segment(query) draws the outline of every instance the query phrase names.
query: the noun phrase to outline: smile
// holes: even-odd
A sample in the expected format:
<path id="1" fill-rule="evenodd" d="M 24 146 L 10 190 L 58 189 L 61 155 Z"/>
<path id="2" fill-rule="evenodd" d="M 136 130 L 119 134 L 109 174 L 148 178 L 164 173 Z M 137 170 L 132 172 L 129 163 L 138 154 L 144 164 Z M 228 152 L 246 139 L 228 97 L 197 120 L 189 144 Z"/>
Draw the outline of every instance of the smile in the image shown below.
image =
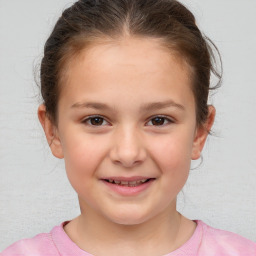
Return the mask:
<path id="1" fill-rule="evenodd" d="M 113 177 L 105 177 L 101 179 L 107 188 L 114 192 L 115 193 L 122 196 L 134 196 L 138 195 L 143 192 L 148 190 L 149 188 L 153 186 L 153 185 L 157 179 L 143 176 L 123 177 L 117 177 L 111 176 Z"/>
<path id="2" fill-rule="evenodd" d="M 145 183 L 149 181 L 150 180 L 152 179 L 144 179 L 131 181 L 123 180 L 106 179 L 105 180 L 105 181 L 109 182 L 110 183 L 122 186 L 133 187 L 135 187 Z"/>

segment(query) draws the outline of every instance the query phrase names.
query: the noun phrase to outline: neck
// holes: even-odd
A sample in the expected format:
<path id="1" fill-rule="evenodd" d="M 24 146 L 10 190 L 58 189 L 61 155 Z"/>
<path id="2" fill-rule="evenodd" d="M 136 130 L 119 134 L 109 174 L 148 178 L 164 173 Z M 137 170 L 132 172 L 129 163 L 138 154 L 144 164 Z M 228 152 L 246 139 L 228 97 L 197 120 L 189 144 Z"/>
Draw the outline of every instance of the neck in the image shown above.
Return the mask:
<path id="1" fill-rule="evenodd" d="M 91 209 L 86 209 L 86 213 L 82 211 L 82 214 L 72 221 L 65 227 L 65 231 L 76 244 L 82 249 L 94 255 L 121 255 L 125 256 L 132 255 L 161 255 L 166 254 L 178 248 L 191 236 L 194 231 L 194 226 L 190 231 L 189 237 L 184 236 L 184 224 L 186 223 L 186 233 L 188 233 L 187 224 L 182 216 L 176 211 L 175 207 L 170 206 L 167 210 L 151 219 L 140 224 L 132 225 L 123 225 L 114 223 Z"/>

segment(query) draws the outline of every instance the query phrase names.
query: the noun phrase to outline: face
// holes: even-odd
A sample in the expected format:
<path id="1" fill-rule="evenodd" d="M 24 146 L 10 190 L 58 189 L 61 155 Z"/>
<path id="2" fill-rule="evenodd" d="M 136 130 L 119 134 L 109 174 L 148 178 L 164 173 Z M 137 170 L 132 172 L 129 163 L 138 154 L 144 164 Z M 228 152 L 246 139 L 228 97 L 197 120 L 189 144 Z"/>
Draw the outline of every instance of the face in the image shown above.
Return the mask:
<path id="1" fill-rule="evenodd" d="M 161 215 L 165 212 L 175 211 L 176 196 L 185 184 L 189 172 L 191 159 L 197 159 L 200 155 L 207 134 L 205 130 L 196 126 L 195 103 L 187 64 L 160 46 L 158 40 L 129 38 L 125 40 L 110 44 L 102 44 L 83 51 L 79 56 L 70 61 L 66 81 L 63 85 L 58 106 L 58 123 L 57 128 L 48 120 L 41 118 L 48 139 L 51 143 L 51 148 L 54 155 L 60 158 L 64 157 L 67 174 L 72 185 L 78 194 L 82 212 L 91 211 L 105 219 L 115 223 L 124 224 L 138 224 Z"/>

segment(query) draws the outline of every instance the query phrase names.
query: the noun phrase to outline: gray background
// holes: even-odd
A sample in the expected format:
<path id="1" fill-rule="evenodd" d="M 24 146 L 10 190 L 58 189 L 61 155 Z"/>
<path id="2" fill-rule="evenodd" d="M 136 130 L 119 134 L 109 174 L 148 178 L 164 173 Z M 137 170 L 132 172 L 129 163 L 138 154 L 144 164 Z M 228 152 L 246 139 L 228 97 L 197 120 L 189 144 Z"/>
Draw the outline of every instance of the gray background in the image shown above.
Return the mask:
<path id="1" fill-rule="evenodd" d="M 0 0 L 0 175 L 0 251 L 10 244 L 19 239 L 32 236 L 41 232 L 49 232 L 53 226 L 72 218 L 79 214 L 79 209 L 76 195 L 69 184 L 65 175 L 63 162 L 55 159 L 51 155 L 43 133 L 36 116 L 36 112 L 39 101 L 38 90 L 34 80 L 34 72 L 33 67 L 39 63 L 42 53 L 43 45 L 61 11 L 70 5 L 73 1 L 61 0 L 46 0 L 42 1 L 34 0 L 15 1 Z M 255 117 L 256 91 L 256 28 L 256 0 L 250 0 L 242 1 L 238 0 L 182 0 L 196 15 L 198 25 L 218 46 L 222 54 L 224 66 L 224 79 L 223 86 L 211 100 L 217 109 L 217 116 L 214 128 L 216 136 L 210 136 L 203 154 L 204 162 L 199 168 L 192 170 L 188 181 L 179 198 L 178 207 L 180 211 L 188 217 L 194 219 L 201 219 L 210 225 L 238 233 L 256 242 L 256 149 L 256 121 Z M 199 163 L 193 163 L 194 167 Z"/>

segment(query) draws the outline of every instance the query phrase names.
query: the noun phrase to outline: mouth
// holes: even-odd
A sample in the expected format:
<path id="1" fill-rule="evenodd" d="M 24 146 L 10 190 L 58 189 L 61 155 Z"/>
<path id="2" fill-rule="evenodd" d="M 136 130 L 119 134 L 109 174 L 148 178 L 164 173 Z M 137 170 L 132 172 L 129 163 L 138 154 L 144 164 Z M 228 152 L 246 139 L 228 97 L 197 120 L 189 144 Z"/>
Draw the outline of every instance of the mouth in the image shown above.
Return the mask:
<path id="1" fill-rule="evenodd" d="M 112 176 L 110 177 L 104 177 L 101 179 L 108 189 L 116 194 L 117 194 L 123 197 L 134 197 L 142 193 L 146 193 L 153 185 L 156 178 L 152 178 L 143 176 L 123 177 L 117 177 Z"/>
<path id="2" fill-rule="evenodd" d="M 108 182 L 108 183 L 117 185 L 121 186 L 130 187 L 136 187 L 149 182 L 150 181 L 155 179 L 153 178 L 145 178 L 143 179 L 130 180 L 114 179 L 104 179 L 104 181 Z"/>

